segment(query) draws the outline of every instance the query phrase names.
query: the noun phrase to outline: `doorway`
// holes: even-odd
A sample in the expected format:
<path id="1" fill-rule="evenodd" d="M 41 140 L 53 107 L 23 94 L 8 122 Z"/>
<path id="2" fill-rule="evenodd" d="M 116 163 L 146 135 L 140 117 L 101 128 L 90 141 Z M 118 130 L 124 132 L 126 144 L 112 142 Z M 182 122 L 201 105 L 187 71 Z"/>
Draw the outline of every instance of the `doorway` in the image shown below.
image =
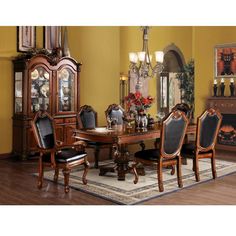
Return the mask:
<path id="1" fill-rule="evenodd" d="M 157 105 L 157 111 L 162 111 L 166 113 L 164 114 L 168 114 L 171 110 L 177 103 L 181 103 L 181 91 L 179 87 L 179 82 L 176 78 L 176 74 L 182 71 L 185 64 L 185 60 L 183 55 L 181 51 L 175 44 L 171 44 L 166 47 L 163 51 L 164 51 L 164 59 L 163 64 L 164 68 L 158 79 L 159 79 L 159 83 L 157 83 L 157 94 L 159 94 L 159 102 Z"/>

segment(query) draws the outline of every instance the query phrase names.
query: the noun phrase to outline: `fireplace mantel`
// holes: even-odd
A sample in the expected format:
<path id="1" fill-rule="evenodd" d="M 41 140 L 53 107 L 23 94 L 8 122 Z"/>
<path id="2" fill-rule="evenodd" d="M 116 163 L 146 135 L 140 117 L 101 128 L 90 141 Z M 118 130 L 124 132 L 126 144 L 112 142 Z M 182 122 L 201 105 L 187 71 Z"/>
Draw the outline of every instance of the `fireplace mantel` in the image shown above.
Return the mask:
<path id="1" fill-rule="evenodd" d="M 223 118 L 221 127 L 219 133 L 225 131 L 225 129 L 223 128 L 229 129 L 229 127 L 231 127 L 236 136 L 236 98 L 236 97 L 211 97 L 207 99 L 207 108 L 212 108 L 216 109 L 222 114 Z M 236 151 L 236 147 L 235 142 L 236 144 L 236 138 L 232 136 L 231 131 L 230 133 L 231 137 L 233 141 L 232 142 L 231 144 L 226 144 L 226 143 L 230 143 L 229 139 L 226 140 L 224 144 L 220 143 L 220 138 L 222 138 L 222 134 L 218 136 L 218 142 L 216 146 L 217 149 L 220 149 L 232 151 Z M 227 139 L 228 138 L 229 137 L 225 135 Z M 230 115 L 232 117 L 229 119 Z"/>

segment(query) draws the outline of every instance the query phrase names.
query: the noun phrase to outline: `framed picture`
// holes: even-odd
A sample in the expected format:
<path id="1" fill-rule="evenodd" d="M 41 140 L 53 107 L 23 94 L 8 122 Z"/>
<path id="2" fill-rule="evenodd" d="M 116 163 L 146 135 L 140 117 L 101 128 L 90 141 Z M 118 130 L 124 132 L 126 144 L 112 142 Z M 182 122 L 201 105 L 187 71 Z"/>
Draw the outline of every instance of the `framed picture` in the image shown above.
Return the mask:
<path id="1" fill-rule="evenodd" d="M 217 78 L 221 77 L 228 78 L 236 77 L 236 43 L 232 44 L 216 45 L 215 48 L 215 77 Z"/>
<path id="2" fill-rule="evenodd" d="M 56 48 L 60 48 L 61 46 L 61 33 L 62 27 L 60 26 L 45 26 L 44 29 L 44 48 L 48 50 L 49 52 L 53 52 L 51 51 Z"/>
<path id="3" fill-rule="evenodd" d="M 30 50 L 31 49 L 36 47 L 36 27 L 34 26 L 18 26 L 17 29 L 17 51 L 20 52 L 26 52 Z"/>

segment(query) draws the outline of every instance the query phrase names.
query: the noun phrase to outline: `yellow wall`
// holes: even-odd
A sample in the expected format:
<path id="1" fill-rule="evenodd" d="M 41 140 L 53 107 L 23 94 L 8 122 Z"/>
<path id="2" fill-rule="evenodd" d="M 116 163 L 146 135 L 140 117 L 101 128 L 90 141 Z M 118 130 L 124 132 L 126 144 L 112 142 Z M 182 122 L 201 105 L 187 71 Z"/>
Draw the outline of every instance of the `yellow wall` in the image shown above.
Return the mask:
<path id="1" fill-rule="evenodd" d="M 119 27 L 68 27 L 69 45 L 71 56 L 82 63 L 80 85 L 81 90 L 80 93 L 81 105 L 87 104 L 93 106 L 98 113 L 98 125 L 105 125 L 105 111 L 109 104 L 114 103 L 119 103 L 119 84 L 120 62 L 120 35 Z"/>
<path id="2" fill-rule="evenodd" d="M 1 80 L 0 89 L 0 109 L 1 107 L 0 116 L 0 153 L 7 153 L 11 151 L 12 139 L 12 119 L 11 121 L 12 113 L 12 101 L 13 93 L 12 88 L 13 84 L 12 79 L 12 69 L 11 56 L 16 55 L 16 27 L 0 27 L 0 82 Z"/>
<path id="3" fill-rule="evenodd" d="M 192 56 L 192 27 L 176 27 L 168 26 L 170 27 L 160 26 L 154 26 L 150 28 L 149 35 L 149 51 L 153 56 L 153 63 L 154 61 L 154 51 L 162 50 L 169 45 L 173 43 L 181 50 L 187 62 Z M 136 52 L 142 50 L 142 32 L 139 27 L 121 27 L 120 33 L 120 37 L 121 47 L 120 46 L 121 55 L 120 60 L 121 58 L 121 72 L 126 73 L 128 72 L 129 64 L 128 52 Z M 157 83 L 156 79 L 152 78 L 149 82 L 149 94 L 153 96 L 157 99 L 159 99 L 159 95 L 156 92 L 157 88 Z M 157 113 L 157 101 L 148 112 L 153 115 Z"/>
<path id="4" fill-rule="evenodd" d="M 195 106 L 196 104 L 195 113 L 195 117 L 199 116 L 205 108 L 206 101 L 207 97 L 212 96 L 212 87 L 214 75 L 214 46 L 218 44 L 232 43 L 236 42 L 236 27 L 226 27 L 220 26 L 222 27 L 194 27 L 194 41 L 193 48 L 195 63 Z M 226 95 L 229 94 L 228 87 L 228 81 L 227 80 L 226 91 Z"/>

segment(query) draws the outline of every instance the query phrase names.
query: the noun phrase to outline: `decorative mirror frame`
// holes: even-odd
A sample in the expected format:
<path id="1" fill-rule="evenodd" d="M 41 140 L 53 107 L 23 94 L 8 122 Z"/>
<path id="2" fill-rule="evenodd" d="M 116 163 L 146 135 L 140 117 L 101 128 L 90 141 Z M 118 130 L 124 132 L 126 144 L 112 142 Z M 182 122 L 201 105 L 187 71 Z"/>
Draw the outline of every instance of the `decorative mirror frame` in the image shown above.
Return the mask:
<path id="1" fill-rule="evenodd" d="M 34 26 L 17 26 L 17 52 L 26 52 L 36 47 L 36 27 Z"/>
<path id="2" fill-rule="evenodd" d="M 44 26 L 44 47 L 47 51 L 52 52 L 53 49 L 60 48 L 61 46 L 62 31 L 62 27 L 60 26 Z"/>

